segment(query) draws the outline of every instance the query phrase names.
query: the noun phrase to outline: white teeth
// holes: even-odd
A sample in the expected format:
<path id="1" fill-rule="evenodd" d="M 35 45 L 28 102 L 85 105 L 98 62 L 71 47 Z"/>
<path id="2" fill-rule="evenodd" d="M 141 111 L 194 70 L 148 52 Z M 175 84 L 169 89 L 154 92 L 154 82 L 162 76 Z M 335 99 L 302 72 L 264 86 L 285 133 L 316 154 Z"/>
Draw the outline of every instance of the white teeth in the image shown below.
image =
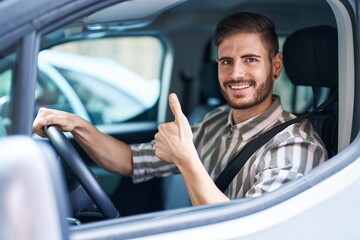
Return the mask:
<path id="1" fill-rule="evenodd" d="M 232 90 L 233 89 L 244 89 L 250 87 L 250 84 L 246 85 L 240 85 L 242 86 L 236 85 L 232 85 L 230 86 Z"/>

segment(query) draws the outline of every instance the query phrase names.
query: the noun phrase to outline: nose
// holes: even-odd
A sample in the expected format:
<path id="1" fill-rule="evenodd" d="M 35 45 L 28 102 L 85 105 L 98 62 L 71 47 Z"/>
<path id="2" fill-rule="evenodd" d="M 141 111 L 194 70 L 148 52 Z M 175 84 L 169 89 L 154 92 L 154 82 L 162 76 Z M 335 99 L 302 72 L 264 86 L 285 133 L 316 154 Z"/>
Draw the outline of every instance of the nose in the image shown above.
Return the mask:
<path id="1" fill-rule="evenodd" d="M 245 77 L 246 73 L 246 68 L 242 62 L 243 61 L 238 61 L 234 62 L 230 70 L 231 79 L 236 80 L 240 79 L 241 78 Z"/>

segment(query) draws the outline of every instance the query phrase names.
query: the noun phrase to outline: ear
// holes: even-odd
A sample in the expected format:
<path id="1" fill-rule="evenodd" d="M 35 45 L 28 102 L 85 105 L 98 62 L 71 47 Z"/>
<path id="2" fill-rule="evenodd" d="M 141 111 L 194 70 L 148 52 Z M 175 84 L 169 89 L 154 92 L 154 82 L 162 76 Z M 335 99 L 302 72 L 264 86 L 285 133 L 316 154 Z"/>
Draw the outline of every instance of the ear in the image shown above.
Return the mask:
<path id="1" fill-rule="evenodd" d="M 278 76 L 274 79 L 278 79 L 277 78 L 280 74 L 282 70 L 283 64 L 283 56 L 281 52 L 279 52 L 274 56 L 272 64 L 273 71 L 273 75 L 276 76 L 274 75 Z"/>

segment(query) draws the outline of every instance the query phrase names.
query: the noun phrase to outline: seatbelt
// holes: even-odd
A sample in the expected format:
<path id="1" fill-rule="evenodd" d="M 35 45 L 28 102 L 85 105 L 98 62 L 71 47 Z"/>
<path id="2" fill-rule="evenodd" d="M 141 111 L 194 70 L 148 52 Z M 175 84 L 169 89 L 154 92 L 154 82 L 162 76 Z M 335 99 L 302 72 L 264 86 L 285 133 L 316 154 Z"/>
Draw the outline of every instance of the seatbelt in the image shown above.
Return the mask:
<path id="1" fill-rule="evenodd" d="M 332 103 L 337 99 L 337 93 L 335 93 L 330 97 L 318 107 L 311 112 L 302 115 L 294 119 L 288 121 L 276 126 L 254 139 L 249 142 L 245 146 L 231 161 L 225 168 L 218 177 L 215 181 L 216 186 L 224 193 L 234 178 L 239 172 L 246 162 L 253 154 L 257 150 L 271 139 L 277 134 L 289 126 L 293 124 L 301 122 L 303 119 L 307 118 L 312 114 L 320 111 Z"/>

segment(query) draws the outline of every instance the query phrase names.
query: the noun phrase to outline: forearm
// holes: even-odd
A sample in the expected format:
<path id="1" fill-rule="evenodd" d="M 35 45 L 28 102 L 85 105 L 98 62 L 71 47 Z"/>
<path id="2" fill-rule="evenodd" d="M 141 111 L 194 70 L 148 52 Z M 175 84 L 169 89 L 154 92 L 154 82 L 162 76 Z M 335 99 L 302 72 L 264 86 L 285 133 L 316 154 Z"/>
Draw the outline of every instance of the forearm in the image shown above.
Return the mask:
<path id="1" fill-rule="evenodd" d="M 218 189 L 213 181 L 200 161 L 196 155 L 187 165 L 177 164 L 177 165 L 184 178 L 187 189 L 193 205 L 198 205 L 218 203 L 223 202 L 231 200 L 226 196 Z"/>
<path id="2" fill-rule="evenodd" d="M 132 159 L 132 153 L 130 148 L 127 144 L 101 132 L 95 127 L 91 124 L 82 118 L 78 117 L 75 122 L 76 122 L 74 129 L 71 132 L 82 147 L 91 158 L 98 164 L 104 168 L 110 171 L 118 173 L 124 175 L 131 175 L 133 170 Z"/>

